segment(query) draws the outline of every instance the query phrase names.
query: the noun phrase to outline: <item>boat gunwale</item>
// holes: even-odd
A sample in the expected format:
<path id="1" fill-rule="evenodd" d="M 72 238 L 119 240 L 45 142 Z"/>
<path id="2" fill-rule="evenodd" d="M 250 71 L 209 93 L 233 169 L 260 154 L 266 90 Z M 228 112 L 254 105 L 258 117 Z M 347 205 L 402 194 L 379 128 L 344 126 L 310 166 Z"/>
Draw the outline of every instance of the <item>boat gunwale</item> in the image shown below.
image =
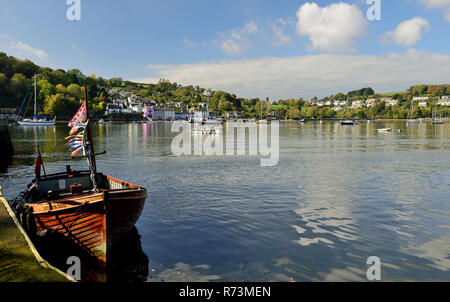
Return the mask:
<path id="1" fill-rule="evenodd" d="M 50 201 L 43 201 L 35 204 L 31 203 L 26 203 L 34 208 L 33 205 L 45 204 L 50 203 L 63 203 L 91 197 L 102 197 L 97 200 L 81 202 L 77 204 L 68 206 L 63 208 L 51 209 L 47 211 L 33 211 L 33 215 L 58 214 L 64 213 L 66 211 L 73 211 L 74 208 L 85 206 L 95 206 L 99 203 L 104 201 L 103 195 L 100 191 L 100 193 L 87 193 L 84 195 L 79 195 L 76 199 L 72 198 L 52 200 Z M 143 196 L 137 196 L 119 197 L 115 198 L 110 195 L 109 200 L 112 201 L 119 200 L 142 199 L 147 199 L 146 188 L 136 188 L 134 189 L 125 189 L 107 190 L 110 194 L 119 193 L 123 193 L 144 192 Z M 91 196 L 88 195 L 91 194 Z"/>

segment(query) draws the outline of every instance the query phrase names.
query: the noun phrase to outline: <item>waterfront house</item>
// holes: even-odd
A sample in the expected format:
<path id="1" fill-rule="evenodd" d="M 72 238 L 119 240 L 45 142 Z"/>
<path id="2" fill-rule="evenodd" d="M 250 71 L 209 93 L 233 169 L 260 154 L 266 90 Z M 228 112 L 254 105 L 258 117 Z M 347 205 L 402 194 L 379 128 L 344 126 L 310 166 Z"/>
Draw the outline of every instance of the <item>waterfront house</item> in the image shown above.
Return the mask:
<path id="1" fill-rule="evenodd" d="M 364 101 L 362 100 L 356 100 L 358 101 L 353 101 L 351 107 L 351 109 L 361 108 L 365 106 Z"/>
<path id="2" fill-rule="evenodd" d="M 430 98 L 427 96 L 423 96 L 419 97 L 413 97 L 413 99 L 411 100 L 416 101 L 426 101 Z"/>
<path id="3" fill-rule="evenodd" d="M 232 119 L 238 119 L 242 118 L 242 116 L 239 112 L 233 111 L 232 112 L 228 112 L 226 115 L 227 118 Z"/>
<path id="4" fill-rule="evenodd" d="M 175 119 L 178 120 L 189 120 L 193 117 L 192 113 L 184 112 L 175 112 Z"/>
<path id="5" fill-rule="evenodd" d="M 444 98 L 446 99 L 442 99 L 438 101 L 438 105 L 441 106 L 450 106 L 450 98 Z"/>
<path id="6" fill-rule="evenodd" d="M 208 119 L 209 117 L 209 111 L 207 110 L 202 110 L 198 111 L 195 111 L 193 115 L 193 118 L 195 122 L 202 122 Z"/>
<path id="7" fill-rule="evenodd" d="M 107 104 L 105 112 L 105 115 L 115 114 L 116 113 L 120 113 L 122 112 L 122 108 L 119 106 L 115 104 Z"/>
<path id="8" fill-rule="evenodd" d="M 427 107 L 427 102 L 423 101 L 422 101 L 418 103 L 418 106 L 421 107 Z"/>
<path id="9" fill-rule="evenodd" d="M 326 104 L 322 101 L 317 101 L 316 104 L 317 106 L 321 107 L 325 105 Z"/>
<path id="10" fill-rule="evenodd" d="M 366 100 L 366 103 L 367 107 L 374 107 L 376 104 L 376 99 L 374 98 L 370 98 Z"/>
<path id="11" fill-rule="evenodd" d="M 386 103 L 386 106 L 390 107 L 395 106 L 399 105 L 398 104 L 398 100 L 392 99 L 390 100 L 388 100 L 390 101 Z"/>
<path id="12" fill-rule="evenodd" d="M 174 109 L 169 108 L 165 108 L 159 107 L 161 108 L 156 107 L 158 108 L 152 108 L 150 109 L 151 113 L 151 118 L 154 120 L 171 120 L 175 119 L 175 113 Z"/>
<path id="13" fill-rule="evenodd" d="M 136 103 L 134 104 L 130 104 L 132 105 L 128 108 L 131 110 L 138 113 L 142 113 L 144 108 L 140 103 Z"/>
<path id="14" fill-rule="evenodd" d="M 340 106 L 334 106 L 332 109 L 335 111 L 342 111 L 346 109 L 344 107 L 339 105 Z"/>

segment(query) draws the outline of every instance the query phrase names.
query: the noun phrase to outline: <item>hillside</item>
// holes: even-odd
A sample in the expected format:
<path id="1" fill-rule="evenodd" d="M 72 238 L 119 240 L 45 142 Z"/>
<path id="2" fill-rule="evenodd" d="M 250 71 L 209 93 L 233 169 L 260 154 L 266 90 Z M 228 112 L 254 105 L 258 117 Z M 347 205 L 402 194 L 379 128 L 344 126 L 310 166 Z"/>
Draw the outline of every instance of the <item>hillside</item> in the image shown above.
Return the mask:
<path id="1" fill-rule="evenodd" d="M 259 98 L 247 99 L 222 91 L 213 91 L 210 99 L 204 95 L 205 89 L 197 86 L 184 86 L 162 79 L 156 84 L 135 83 L 118 78 L 104 79 L 95 75 L 86 76 L 78 69 L 64 70 L 38 66 L 29 60 L 21 60 L 0 52 L 0 108 L 19 108 L 35 74 L 37 78 L 37 102 L 40 115 L 56 116 L 60 118 L 70 118 L 83 100 L 83 86 L 87 85 L 90 104 L 95 115 L 102 118 L 107 104 L 113 102 L 107 92 L 111 89 L 134 94 L 140 98 L 154 100 L 162 106 L 171 106 L 171 101 L 178 101 L 184 103 L 180 110 L 188 111 L 201 108 L 201 103 L 208 102 L 209 110 L 216 112 L 221 115 L 231 111 L 238 111 L 245 117 L 258 118 L 261 114 L 265 117 L 269 114 L 283 118 L 301 118 L 366 117 L 405 118 L 409 111 L 411 99 L 415 96 L 430 96 L 430 105 L 443 95 L 450 95 L 450 85 L 416 85 L 403 92 L 379 94 L 369 87 L 344 93 L 339 93 L 321 99 L 315 98 L 306 101 L 302 98 L 267 102 L 261 102 Z M 349 103 L 353 101 L 371 99 L 377 99 L 376 106 L 364 108 L 345 108 L 345 110 L 336 110 L 331 103 L 337 101 L 345 101 Z M 430 116 L 430 108 L 415 108 L 414 115 L 418 117 Z M 398 104 L 394 106 L 387 106 L 383 100 L 389 98 L 396 100 Z M 440 113 L 448 115 L 448 108 L 440 108 Z M 26 106 L 27 111 L 25 115 L 31 115 L 32 106 Z M 320 105 L 327 103 L 331 105 Z"/>

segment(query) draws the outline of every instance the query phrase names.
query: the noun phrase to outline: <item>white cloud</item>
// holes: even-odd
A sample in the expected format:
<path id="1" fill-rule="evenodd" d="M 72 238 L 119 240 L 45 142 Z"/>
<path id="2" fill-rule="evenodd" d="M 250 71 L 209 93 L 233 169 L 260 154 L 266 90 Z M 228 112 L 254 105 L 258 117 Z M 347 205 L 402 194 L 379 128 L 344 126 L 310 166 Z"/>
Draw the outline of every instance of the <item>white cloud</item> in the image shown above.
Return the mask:
<path id="1" fill-rule="evenodd" d="M 406 89 L 415 84 L 428 84 L 448 82 L 448 76 L 450 72 L 450 55 L 445 55 L 411 49 L 404 53 L 390 53 L 382 55 L 338 55 L 324 54 L 282 58 L 267 57 L 258 59 L 232 60 L 176 65 L 149 65 L 148 67 L 154 74 L 154 78 L 138 79 L 133 80 L 137 82 L 155 83 L 160 78 L 165 78 L 183 85 L 198 85 L 202 87 L 210 87 L 216 90 L 224 90 L 243 97 L 269 97 L 273 99 L 307 97 L 319 96 L 320 97 L 370 86 L 377 92 L 392 92 Z"/>
<path id="2" fill-rule="evenodd" d="M 306 3 L 300 7 L 297 13 L 298 22 L 297 23 L 297 32 L 301 35 L 308 36 L 311 41 L 310 50 L 321 50 L 327 52 L 350 52 L 355 51 L 354 47 L 356 39 L 368 33 L 368 22 L 365 18 L 361 10 L 356 6 L 341 2 L 324 7 L 320 7 L 315 3 Z"/>
<path id="3" fill-rule="evenodd" d="M 82 52 L 75 43 L 72 43 L 71 47 L 73 51 L 79 55 L 80 55 L 84 54 Z"/>
<path id="4" fill-rule="evenodd" d="M 12 55 L 20 57 L 25 57 L 31 56 L 38 59 L 45 60 L 49 58 L 49 54 L 45 51 L 31 46 L 23 42 L 14 40 L 9 36 L 4 34 L 0 34 L 0 38 L 8 41 L 7 45 L 2 45 L 2 48 L 9 54 L 7 55 Z"/>
<path id="5" fill-rule="evenodd" d="M 417 17 L 405 21 L 399 24 L 395 30 L 388 32 L 381 37 L 386 42 L 392 42 L 398 45 L 405 46 L 411 46 L 415 44 L 421 40 L 423 35 L 427 33 L 430 29 L 430 24 L 424 18 Z"/>
<path id="6" fill-rule="evenodd" d="M 259 29 L 255 22 L 251 21 L 246 23 L 243 28 L 238 28 L 226 33 L 220 33 L 218 38 L 212 42 L 220 47 L 223 53 L 233 56 L 240 55 L 250 50 L 253 46 L 252 42 L 249 40 L 249 36 L 253 35 L 257 33 Z"/>
<path id="7" fill-rule="evenodd" d="M 185 47 L 190 48 L 194 47 L 196 44 L 196 43 L 192 41 L 185 37 L 183 40 L 183 45 L 184 43 Z"/>
<path id="8" fill-rule="evenodd" d="M 437 8 L 446 6 L 450 6 L 450 0 L 420 0 L 421 2 L 430 8 Z"/>
<path id="9" fill-rule="evenodd" d="M 14 41 L 9 45 L 13 48 L 24 52 L 32 55 L 40 59 L 45 59 L 49 58 L 49 56 L 45 51 L 40 49 L 34 48 L 31 46 L 20 41 Z"/>
<path id="10" fill-rule="evenodd" d="M 272 24 L 272 29 L 275 35 L 275 41 L 271 44 L 277 46 L 288 44 L 291 43 L 292 40 L 290 36 L 284 33 L 284 29 L 288 24 L 292 24 L 290 19 L 285 19 L 279 18 L 276 22 Z"/>
<path id="11" fill-rule="evenodd" d="M 444 19 L 446 22 L 450 22 L 450 0 L 419 0 L 420 2 L 426 6 L 431 9 L 443 9 L 444 11 Z"/>

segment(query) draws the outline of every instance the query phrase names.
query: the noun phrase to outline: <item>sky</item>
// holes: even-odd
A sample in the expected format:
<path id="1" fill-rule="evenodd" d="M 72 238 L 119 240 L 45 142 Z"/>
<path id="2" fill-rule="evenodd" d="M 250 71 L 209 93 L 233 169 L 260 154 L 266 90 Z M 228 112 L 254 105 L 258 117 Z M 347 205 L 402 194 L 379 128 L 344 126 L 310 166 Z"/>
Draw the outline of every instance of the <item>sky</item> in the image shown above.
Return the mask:
<path id="1" fill-rule="evenodd" d="M 378 93 L 403 91 L 416 84 L 441 84 L 450 82 L 450 0 L 348 0 L 344 1 L 238 0 L 130 0 L 126 1 L 106 0 L 80 0 L 79 20 L 69 20 L 67 15 L 75 6 L 75 0 L 0 0 L 0 50 L 21 59 L 29 59 L 41 66 L 66 69 L 77 68 L 87 75 L 93 74 L 107 78 L 118 77 L 144 83 L 154 83 L 163 78 L 184 85 L 197 85 L 215 90 L 224 90 L 242 97 L 255 97 L 276 99 L 321 97 L 371 86 Z"/>

